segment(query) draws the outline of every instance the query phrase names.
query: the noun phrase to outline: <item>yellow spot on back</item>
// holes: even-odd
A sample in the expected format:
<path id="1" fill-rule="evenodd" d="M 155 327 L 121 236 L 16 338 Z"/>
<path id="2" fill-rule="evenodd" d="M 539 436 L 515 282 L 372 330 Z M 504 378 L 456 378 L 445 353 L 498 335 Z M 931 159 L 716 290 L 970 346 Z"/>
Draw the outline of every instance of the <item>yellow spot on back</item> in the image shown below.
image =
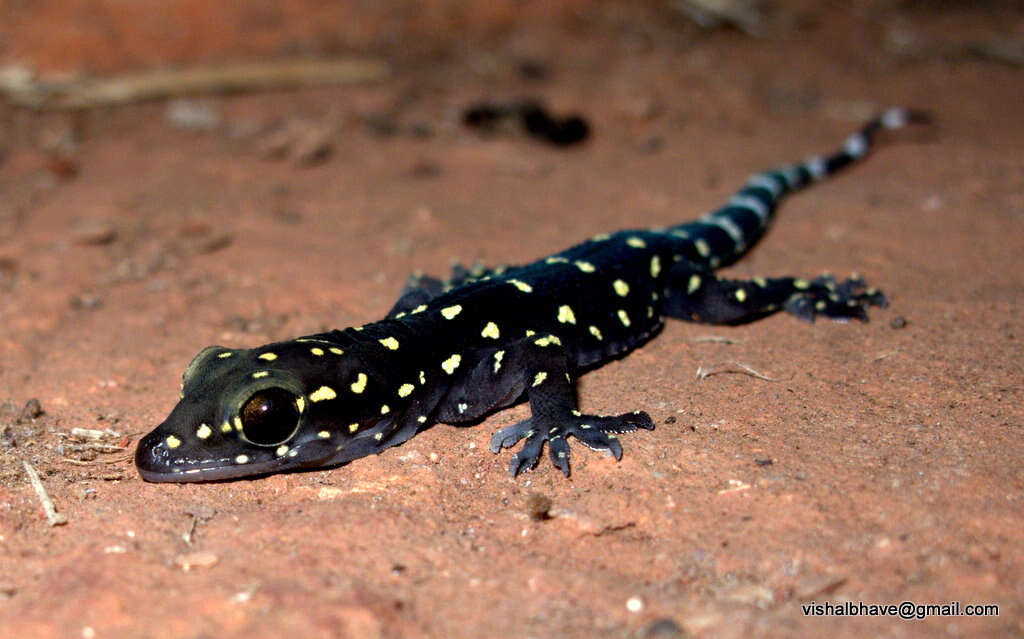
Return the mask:
<path id="1" fill-rule="evenodd" d="M 690 276 L 688 283 L 687 290 L 687 294 L 693 294 L 696 290 L 700 288 L 701 284 L 701 278 L 698 274 L 694 274 Z"/>
<path id="2" fill-rule="evenodd" d="M 654 255 L 651 259 L 650 266 L 650 272 L 652 277 L 657 278 L 660 273 L 661 269 L 660 258 L 658 255 Z"/>
<path id="3" fill-rule="evenodd" d="M 353 423 L 349 424 L 348 429 L 350 433 L 355 433 L 359 428 L 360 424 L 358 423 Z"/>
<path id="4" fill-rule="evenodd" d="M 568 263 L 568 259 L 564 257 L 558 256 L 552 256 L 545 259 L 545 263 L 548 264 L 564 263 Z"/>
<path id="5" fill-rule="evenodd" d="M 419 378 L 419 383 L 422 385 L 426 383 L 426 379 L 425 372 L 420 370 L 418 380 Z"/>
<path id="6" fill-rule="evenodd" d="M 603 339 L 600 330 L 595 326 L 591 325 L 589 328 L 589 332 L 599 341 Z"/>
<path id="7" fill-rule="evenodd" d="M 482 337 L 486 337 L 494 339 L 498 339 L 500 335 L 499 329 L 497 325 L 493 322 L 488 322 L 482 331 L 481 334 Z"/>
<path id="8" fill-rule="evenodd" d="M 535 331 L 531 329 L 527 329 L 525 332 L 525 337 L 530 337 L 536 334 L 536 331 Z"/>
<path id="9" fill-rule="evenodd" d="M 534 343 L 539 346 L 546 347 L 553 344 L 558 345 L 562 344 L 561 340 L 556 336 L 552 335 L 548 335 L 537 339 Z"/>
<path id="10" fill-rule="evenodd" d="M 318 347 L 314 347 L 310 349 L 311 353 L 316 356 L 320 356 L 324 355 L 324 350 Z"/>
<path id="11" fill-rule="evenodd" d="M 206 439 L 212 434 L 212 430 L 208 424 L 202 423 L 196 432 L 196 436 L 200 439 Z"/>
<path id="12" fill-rule="evenodd" d="M 594 266 L 590 263 L 585 261 L 577 261 L 573 264 L 582 272 L 587 273 L 591 273 L 596 270 Z"/>
<path id="13" fill-rule="evenodd" d="M 259 371 L 255 373 L 251 376 L 255 379 L 257 379 L 269 376 L 269 372 L 267 371 Z"/>
<path id="14" fill-rule="evenodd" d="M 627 283 L 621 279 L 616 279 L 613 283 L 613 287 L 616 293 L 620 296 L 625 297 L 629 292 L 629 287 Z"/>
<path id="15" fill-rule="evenodd" d="M 462 305 L 454 305 L 441 309 L 440 312 L 445 319 L 450 320 L 457 316 L 462 310 Z"/>
<path id="16" fill-rule="evenodd" d="M 226 421 L 222 423 L 221 427 L 221 431 L 224 433 L 229 433 L 233 430 L 231 424 Z"/>
<path id="17" fill-rule="evenodd" d="M 397 350 L 399 347 L 399 342 L 393 337 L 387 337 L 378 340 L 384 347 L 390 350 Z"/>
<path id="18" fill-rule="evenodd" d="M 576 324 L 576 321 L 574 313 L 570 306 L 566 305 L 559 306 L 557 318 L 560 323 Z"/>
<path id="19" fill-rule="evenodd" d="M 511 279 L 507 281 L 514 286 L 520 291 L 526 293 L 531 293 L 533 290 L 532 286 L 526 283 L 515 279 Z"/>
<path id="20" fill-rule="evenodd" d="M 275 452 L 278 457 L 285 455 L 288 452 L 289 448 L 287 445 L 282 445 L 277 448 Z"/>
<path id="21" fill-rule="evenodd" d="M 461 362 L 461 355 L 457 354 L 454 354 L 441 363 L 441 367 L 447 374 L 451 375 L 459 366 Z"/>
<path id="22" fill-rule="evenodd" d="M 345 352 L 341 349 L 336 347 L 332 347 L 328 349 L 332 354 L 339 355 L 341 355 Z"/>
<path id="23" fill-rule="evenodd" d="M 399 387 L 398 392 L 399 397 L 406 397 L 412 393 L 414 389 L 414 385 L 407 383 Z"/>
<path id="24" fill-rule="evenodd" d="M 277 359 L 277 355 L 271 352 L 267 352 L 262 354 L 258 356 L 258 360 L 259 359 L 267 361 L 272 361 Z"/>
<path id="25" fill-rule="evenodd" d="M 169 435 L 165 440 L 166 445 L 168 449 L 176 449 L 181 444 L 181 440 L 173 435 Z"/>
<path id="26" fill-rule="evenodd" d="M 322 439 L 326 439 L 330 438 L 330 432 L 325 430 L 322 430 L 318 432 L 317 436 Z"/>
<path id="27" fill-rule="evenodd" d="M 249 457 L 245 454 L 241 454 L 236 457 L 234 461 L 238 464 L 244 464 L 248 462 L 249 461 Z"/>
<path id="28" fill-rule="evenodd" d="M 646 248 L 646 242 L 642 238 L 633 236 L 626 238 L 625 243 L 629 246 L 635 248 Z"/>
<path id="29" fill-rule="evenodd" d="M 809 288 L 810 284 L 807 280 L 801 279 L 797 279 L 792 282 L 795 289 L 804 290 Z"/>
<path id="30" fill-rule="evenodd" d="M 594 236 L 590 239 L 595 242 L 604 241 L 610 239 L 610 234 L 606 233 L 600 233 Z"/>
<path id="31" fill-rule="evenodd" d="M 751 279 L 756 285 L 763 288 L 767 286 L 767 282 L 765 278 L 761 277 L 755 277 Z"/>
<path id="32" fill-rule="evenodd" d="M 308 396 L 311 402 L 316 402 L 330 400 L 336 398 L 337 394 L 333 389 L 327 386 L 322 386 Z"/>
<path id="33" fill-rule="evenodd" d="M 545 381 L 547 377 L 547 372 L 541 371 L 536 374 L 532 384 L 534 387 L 540 385 Z"/>
<path id="34" fill-rule="evenodd" d="M 417 314 L 422 312 L 426 310 L 428 306 L 424 305 L 419 305 L 409 313 L 412 314 Z"/>
<path id="35" fill-rule="evenodd" d="M 747 297 L 747 292 L 742 288 L 740 288 L 735 291 L 734 295 L 737 301 L 742 303 L 746 301 Z"/>
<path id="36" fill-rule="evenodd" d="M 365 390 L 367 383 L 367 377 L 365 373 L 358 373 L 356 381 L 352 383 L 350 387 L 353 393 L 361 393 Z"/>
<path id="37" fill-rule="evenodd" d="M 220 353 L 217 357 L 222 359 L 225 358 L 231 357 L 234 353 L 229 351 L 230 352 L 224 352 Z"/>
<path id="38" fill-rule="evenodd" d="M 380 412 L 382 415 L 387 414 L 391 411 L 388 405 L 385 404 L 381 406 Z"/>
<path id="39" fill-rule="evenodd" d="M 505 354 L 505 350 L 500 350 L 495 352 L 493 357 L 495 361 L 493 371 L 496 375 L 500 369 L 502 360 Z"/>
<path id="40" fill-rule="evenodd" d="M 417 422 L 422 424 L 423 423 L 427 422 L 427 417 L 423 415 L 421 415 L 417 417 Z"/>
<path id="41" fill-rule="evenodd" d="M 707 258 L 710 254 L 710 248 L 705 240 L 700 238 L 694 241 L 694 245 L 697 252 L 701 257 Z"/>
<path id="42" fill-rule="evenodd" d="M 625 310 L 620 309 L 617 312 L 618 317 L 623 326 L 628 327 L 630 326 L 630 320 L 628 315 Z"/>

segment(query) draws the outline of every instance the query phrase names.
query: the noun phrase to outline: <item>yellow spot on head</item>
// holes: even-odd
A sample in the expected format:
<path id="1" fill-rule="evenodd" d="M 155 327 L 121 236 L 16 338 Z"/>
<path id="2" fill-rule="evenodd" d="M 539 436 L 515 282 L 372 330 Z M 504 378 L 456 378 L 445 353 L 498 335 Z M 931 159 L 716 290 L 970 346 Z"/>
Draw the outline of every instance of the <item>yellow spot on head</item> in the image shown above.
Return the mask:
<path id="1" fill-rule="evenodd" d="M 559 306 L 557 318 L 560 323 L 576 324 L 576 319 L 574 313 L 570 306 L 566 305 Z"/>
<path id="2" fill-rule="evenodd" d="M 283 456 L 288 452 L 289 448 L 287 445 L 280 445 L 276 450 L 275 452 L 278 457 Z"/>
<path id="3" fill-rule="evenodd" d="M 659 276 L 661 269 L 660 258 L 658 255 L 654 255 L 651 259 L 650 266 L 650 272 L 652 277 L 656 278 Z"/>
<path id="4" fill-rule="evenodd" d="M 255 379 L 257 379 L 269 376 L 269 372 L 267 371 L 259 371 L 255 373 L 251 376 Z"/>
<path id="5" fill-rule="evenodd" d="M 541 371 L 536 374 L 532 384 L 534 387 L 538 386 L 544 382 L 547 377 L 547 372 Z"/>
<path id="6" fill-rule="evenodd" d="M 360 425 L 359 423 L 353 423 L 349 424 L 348 429 L 350 433 L 354 433 L 359 429 Z"/>
<path id="7" fill-rule="evenodd" d="M 441 309 L 440 312 L 445 319 L 450 320 L 456 317 L 462 310 L 462 305 L 454 305 Z"/>
<path id="8" fill-rule="evenodd" d="M 181 444 L 181 440 L 173 435 L 169 435 L 165 440 L 166 445 L 168 449 L 176 449 Z"/>
<path id="9" fill-rule="evenodd" d="M 636 248 L 646 248 L 646 243 L 641 237 L 631 236 L 625 240 L 626 244 L 631 247 Z"/>
<path id="10" fill-rule="evenodd" d="M 514 286 L 520 291 L 526 293 L 531 293 L 533 290 L 532 286 L 526 283 L 515 279 L 511 279 L 507 281 Z"/>
<path id="11" fill-rule="evenodd" d="M 262 354 L 258 356 L 258 360 L 259 359 L 267 361 L 272 361 L 277 359 L 277 355 L 271 352 L 267 352 Z"/>
<path id="12" fill-rule="evenodd" d="M 701 257 L 707 258 L 710 254 L 710 247 L 704 239 L 699 238 L 694 241 L 694 245 L 697 252 Z"/>
<path id="13" fill-rule="evenodd" d="M 323 439 L 329 439 L 330 437 L 330 432 L 325 430 L 322 430 L 317 433 L 318 438 Z"/>
<path id="14" fill-rule="evenodd" d="M 755 277 L 751 279 L 756 285 L 763 288 L 767 286 L 767 282 L 765 278 L 761 277 Z"/>
<path id="15" fill-rule="evenodd" d="M 747 297 L 747 293 L 745 289 L 739 287 L 734 293 L 736 300 L 742 303 L 746 301 Z"/>
<path id="16" fill-rule="evenodd" d="M 411 311 L 411 314 L 415 314 L 420 313 L 426 310 L 428 306 L 424 305 L 420 305 Z"/>
<path id="17" fill-rule="evenodd" d="M 365 373 L 358 373 L 356 381 L 350 385 L 352 392 L 357 394 L 361 393 L 365 390 L 367 383 L 367 377 Z"/>
<path id="18" fill-rule="evenodd" d="M 419 378 L 419 383 L 422 385 L 426 383 L 426 379 L 425 372 L 423 371 L 419 371 L 419 375 L 418 380 Z"/>
<path id="19" fill-rule="evenodd" d="M 393 337 L 387 337 L 378 340 L 384 347 L 390 350 L 397 350 L 399 347 L 399 342 Z"/>
<path id="20" fill-rule="evenodd" d="M 339 355 L 341 355 L 345 352 L 341 349 L 336 347 L 332 347 L 328 349 L 332 354 Z"/>
<path id="21" fill-rule="evenodd" d="M 630 320 L 628 315 L 625 310 L 620 309 L 617 312 L 618 317 L 623 326 L 628 327 L 630 326 Z"/>
<path id="22" fill-rule="evenodd" d="M 589 328 L 589 332 L 599 341 L 603 339 L 600 330 L 595 326 L 591 325 Z"/>
<path id="23" fill-rule="evenodd" d="M 793 287 L 800 290 L 804 290 L 809 288 L 810 284 L 807 280 L 801 279 L 795 279 L 793 282 Z"/>
<path id="24" fill-rule="evenodd" d="M 500 369 L 502 360 L 505 354 L 505 350 L 499 350 L 494 353 L 494 361 L 495 359 L 493 371 L 496 375 Z"/>
<path id="25" fill-rule="evenodd" d="M 529 329 L 528 328 L 525 332 L 525 337 L 530 337 L 536 334 L 536 331 Z"/>
<path id="26" fill-rule="evenodd" d="M 599 242 L 608 240 L 611 236 L 607 233 L 600 233 L 591 237 L 591 241 Z"/>
<path id="27" fill-rule="evenodd" d="M 427 417 L 423 415 L 421 415 L 417 417 L 418 424 L 419 423 L 424 423 L 427 421 Z"/>
<path id="28" fill-rule="evenodd" d="M 701 284 L 701 278 L 698 274 L 694 274 L 690 276 L 688 283 L 687 290 L 687 294 L 692 294 L 700 288 Z"/>
<path id="29" fill-rule="evenodd" d="M 374 437 L 375 440 L 380 441 L 383 437 L 383 433 L 381 432 L 377 432 L 379 433 L 375 433 L 373 437 Z"/>
<path id="30" fill-rule="evenodd" d="M 317 402 L 335 399 L 337 395 L 333 389 L 327 386 L 322 386 L 308 396 L 311 402 Z"/>
<path id="31" fill-rule="evenodd" d="M 239 416 L 235 416 L 233 419 L 233 423 L 235 430 L 241 432 L 243 428 L 242 422 Z"/>
<path id="32" fill-rule="evenodd" d="M 238 464 L 244 464 L 248 462 L 249 461 L 249 457 L 245 454 L 241 454 L 236 457 L 234 461 Z"/>
<path id="33" fill-rule="evenodd" d="M 233 352 L 229 351 L 228 352 L 224 352 L 220 353 L 217 357 L 222 359 L 225 358 L 231 357 L 233 354 Z"/>
<path id="34" fill-rule="evenodd" d="M 498 339 L 500 336 L 499 327 L 493 322 L 488 322 L 482 331 L 481 334 L 482 337 L 486 337 L 494 339 Z"/>
<path id="35" fill-rule="evenodd" d="M 573 264 L 582 272 L 587 273 L 591 273 L 596 270 L 594 266 L 590 263 L 585 261 L 577 261 Z"/>
<path id="36" fill-rule="evenodd" d="M 320 356 L 324 355 L 324 350 L 318 347 L 314 347 L 310 349 L 311 353 L 316 356 Z"/>
<path id="37" fill-rule="evenodd" d="M 226 421 L 222 423 L 221 427 L 221 431 L 224 433 L 229 433 L 232 431 L 232 427 L 230 423 Z"/>
<path id="38" fill-rule="evenodd" d="M 297 409 L 300 414 L 304 411 L 305 404 L 305 400 L 301 397 L 297 397 L 296 400 L 296 405 Z"/>
<path id="39" fill-rule="evenodd" d="M 381 415 L 387 414 L 391 411 L 388 405 L 385 404 L 381 406 L 380 411 Z"/>
<path id="40" fill-rule="evenodd" d="M 212 434 L 212 430 L 208 424 L 202 423 L 196 432 L 196 436 L 200 439 L 206 439 Z"/>
<path id="41" fill-rule="evenodd" d="M 414 389 L 414 385 L 407 383 L 399 387 L 398 392 L 399 397 L 406 397 L 412 393 Z"/>
<path id="42" fill-rule="evenodd" d="M 564 263 L 568 263 L 568 259 L 564 257 L 560 256 L 552 256 L 545 259 L 545 263 L 548 264 Z"/>
<path id="43" fill-rule="evenodd" d="M 616 279 L 613 283 L 613 287 L 617 295 L 624 297 L 629 294 L 629 287 L 627 283 L 621 279 Z"/>
<path id="44" fill-rule="evenodd" d="M 447 374 L 451 375 L 459 366 L 461 362 L 461 355 L 457 354 L 453 354 L 447 359 L 442 362 L 441 367 Z"/>

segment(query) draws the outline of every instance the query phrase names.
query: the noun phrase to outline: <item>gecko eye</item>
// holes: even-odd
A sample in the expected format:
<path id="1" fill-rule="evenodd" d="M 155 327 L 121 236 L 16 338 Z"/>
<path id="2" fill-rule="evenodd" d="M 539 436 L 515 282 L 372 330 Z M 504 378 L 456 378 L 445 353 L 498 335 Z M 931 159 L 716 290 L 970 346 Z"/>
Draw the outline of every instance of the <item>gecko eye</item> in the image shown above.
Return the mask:
<path id="1" fill-rule="evenodd" d="M 240 413 L 242 428 L 242 434 L 247 441 L 259 446 L 276 446 L 289 440 L 298 428 L 300 415 L 297 402 L 297 396 L 289 391 L 279 388 L 266 388 L 255 393 L 243 404 Z"/>

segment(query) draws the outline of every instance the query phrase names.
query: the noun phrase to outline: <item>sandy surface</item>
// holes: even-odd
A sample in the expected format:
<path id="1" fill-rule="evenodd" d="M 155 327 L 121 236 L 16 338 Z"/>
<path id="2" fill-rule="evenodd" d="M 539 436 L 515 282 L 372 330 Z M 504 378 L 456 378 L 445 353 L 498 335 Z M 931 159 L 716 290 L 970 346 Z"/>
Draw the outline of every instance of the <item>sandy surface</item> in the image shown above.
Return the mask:
<path id="1" fill-rule="evenodd" d="M 992 54 L 1024 28 L 1024 15 L 1010 3 L 958 4 L 855 2 L 845 9 L 789 8 L 775 12 L 760 39 L 730 29 L 701 32 L 671 11 L 606 7 L 528 24 L 502 14 L 499 35 L 420 58 L 381 46 L 394 71 L 384 82 L 352 87 L 200 99 L 174 108 L 204 114 L 209 127 L 185 128 L 164 103 L 47 116 L 0 106 L 0 598 L 0 637 L 865 637 L 1024 636 L 1021 306 L 1024 244 L 1024 80 L 1018 63 Z M 527 415 L 520 405 L 471 429 L 435 426 L 399 448 L 332 470 L 209 485 L 157 485 L 141 482 L 125 453 L 173 407 L 183 367 L 206 344 L 242 347 L 381 318 L 410 271 L 445 272 L 450 261 L 522 262 L 618 227 L 663 225 L 696 216 L 725 198 L 752 171 L 831 148 L 871 112 L 890 103 L 929 108 L 938 126 L 894 136 L 863 166 L 788 201 L 767 240 L 730 271 L 738 276 L 861 272 L 893 301 L 866 325 L 806 324 L 783 315 L 734 329 L 672 322 L 649 346 L 582 379 L 581 404 L 593 412 L 647 409 L 659 427 L 627 437 L 621 463 L 576 445 L 569 481 L 547 464 L 514 480 L 486 444 L 492 432 Z M 459 125 L 459 110 L 480 97 L 542 96 L 558 111 L 581 111 L 595 134 L 581 147 L 557 150 L 511 131 L 485 138 Z M 125 26 L 112 57 L 59 47 L 36 35 L 62 19 L 95 24 L 40 3 L 36 25 L 27 2 L 16 32 L 4 34 L 4 59 L 64 70 L 107 70 L 148 40 Z M 801 603 L 820 602 L 998 604 L 999 617 L 843 618 L 805 616 Z M 204 59 L 202 43 L 152 52 L 142 60 L 222 60 L 224 51 L 286 53 L 294 49 L 266 18 L 259 39 L 233 49 L 230 33 Z M 51 528 L 22 468 L 32 463 L 67 523 Z M 696 380 L 698 368 L 740 361 L 775 381 L 728 373 Z M 98 440 L 72 434 L 72 429 L 102 431 Z M 547 501 L 549 519 L 530 517 Z"/>

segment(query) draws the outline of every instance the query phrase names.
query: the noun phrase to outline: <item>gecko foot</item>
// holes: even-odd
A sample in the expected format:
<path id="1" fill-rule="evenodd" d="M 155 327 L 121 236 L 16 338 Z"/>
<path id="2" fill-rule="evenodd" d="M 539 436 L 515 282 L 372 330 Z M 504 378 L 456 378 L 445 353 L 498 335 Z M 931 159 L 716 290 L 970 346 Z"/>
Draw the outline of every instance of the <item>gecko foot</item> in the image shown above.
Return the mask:
<path id="1" fill-rule="evenodd" d="M 490 447 L 492 452 L 497 453 L 503 448 L 509 448 L 525 438 L 523 448 L 513 456 L 510 462 L 510 471 L 513 477 L 524 470 L 534 468 L 538 464 L 544 442 L 548 441 L 549 455 L 554 465 L 566 475 L 570 474 L 569 460 L 570 452 L 567 437 L 571 435 L 594 450 L 607 451 L 618 460 L 622 455 L 622 447 L 615 435 L 640 429 L 652 430 L 655 426 L 648 414 L 642 410 L 617 416 L 582 415 L 575 412 L 555 425 L 540 424 L 536 418 L 532 417 L 500 430 L 491 437 Z"/>

